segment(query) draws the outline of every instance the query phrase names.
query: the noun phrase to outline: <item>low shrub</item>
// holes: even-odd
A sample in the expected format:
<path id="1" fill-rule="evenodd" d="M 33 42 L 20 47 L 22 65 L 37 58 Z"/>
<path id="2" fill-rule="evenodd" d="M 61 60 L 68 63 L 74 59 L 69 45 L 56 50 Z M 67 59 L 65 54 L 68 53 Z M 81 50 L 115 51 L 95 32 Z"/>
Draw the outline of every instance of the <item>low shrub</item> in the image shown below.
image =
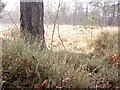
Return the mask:
<path id="1" fill-rule="evenodd" d="M 24 38 L 6 39 L 3 40 L 3 57 L 2 55 L 3 60 L 2 65 L 3 69 L 3 73 L 2 77 L 3 81 L 3 87 L 13 87 L 22 88 L 26 87 L 35 88 L 39 88 L 43 87 L 48 88 L 116 88 L 120 87 L 119 85 L 118 85 L 120 81 L 118 73 L 118 66 L 113 64 L 109 62 L 110 58 L 106 56 L 110 55 L 117 50 L 116 45 L 116 40 L 117 39 L 113 40 L 113 36 L 115 38 L 117 37 L 115 35 L 108 37 L 108 34 L 104 34 L 104 35 L 97 39 L 94 44 L 95 50 L 98 51 L 100 55 L 101 52 L 97 50 L 99 46 L 103 45 L 104 44 L 106 49 L 105 49 L 101 47 L 101 51 L 104 51 L 105 55 L 101 54 L 101 56 L 100 57 L 90 58 L 90 55 L 85 53 L 77 53 L 69 52 L 64 50 L 62 51 L 58 51 L 54 52 L 49 50 L 41 50 L 40 44 L 35 41 L 35 42 L 31 44 L 28 42 L 26 42 Z M 105 36 L 107 38 L 104 40 Z"/>

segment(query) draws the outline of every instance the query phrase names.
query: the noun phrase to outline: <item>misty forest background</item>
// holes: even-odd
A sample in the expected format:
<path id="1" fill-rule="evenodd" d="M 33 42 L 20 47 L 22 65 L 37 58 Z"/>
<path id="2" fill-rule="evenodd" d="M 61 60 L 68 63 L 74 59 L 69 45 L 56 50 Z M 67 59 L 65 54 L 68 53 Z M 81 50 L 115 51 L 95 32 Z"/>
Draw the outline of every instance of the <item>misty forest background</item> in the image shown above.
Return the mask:
<path id="1" fill-rule="evenodd" d="M 118 0 L 108 1 L 104 2 L 104 0 L 99 1 L 99 2 L 92 0 L 88 2 L 83 2 L 76 0 L 72 1 L 74 2 L 62 2 L 59 8 L 59 21 L 57 23 L 61 24 L 76 25 L 90 25 L 107 26 L 116 26 L 118 25 L 117 21 L 118 13 L 118 4 L 117 6 Z M 56 14 L 58 10 L 58 5 L 59 3 L 53 0 L 54 1 L 50 0 L 52 1 L 45 2 L 44 5 L 45 9 L 44 12 L 45 14 L 44 19 L 44 23 L 47 24 L 53 24 L 55 21 Z M 19 7 L 19 3 L 17 3 L 16 8 L 10 11 L 11 16 L 16 23 L 19 23 L 20 11 Z M 10 20 L 8 15 L 5 15 L 9 12 L 7 11 L 3 11 L 1 15 L 3 14 L 5 16 L 1 18 L 4 19 L 0 21 L 1 23 L 5 22 L 6 23 L 11 23 L 11 20 Z"/>

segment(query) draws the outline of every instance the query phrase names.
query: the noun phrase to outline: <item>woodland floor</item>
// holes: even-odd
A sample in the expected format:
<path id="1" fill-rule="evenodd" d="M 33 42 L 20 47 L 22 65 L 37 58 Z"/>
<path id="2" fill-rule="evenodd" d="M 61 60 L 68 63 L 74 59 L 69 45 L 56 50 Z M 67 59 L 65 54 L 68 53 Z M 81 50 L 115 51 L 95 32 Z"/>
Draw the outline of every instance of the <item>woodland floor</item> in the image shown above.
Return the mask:
<path id="1" fill-rule="evenodd" d="M 61 25 L 56 27 L 54 34 L 54 38 L 52 43 L 53 49 L 53 51 L 50 51 L 51 47 L 51 45 L 53 26 L 51 25 L 45 25 L 45 35 L 46 45 L 49 50 L 41 51 L 41 50 L 38 43 L 26 43 L 24 39 L 19 38 L 20 32 L 14 29 L 9 29 L 12 31 L 6 31 L 0 35 L 1 39 L 3 43 L 3 57 L 2 55 L 3 60 L 2 64 L 3 70 L 3 86 L 6 87 L 15 88 L 13 87 L 22 88 L 27 88 L 25 87 L 34 88 L 43 88 L 41 87 L 50 88 L 120 88 L 119 73 L 120 55 L 118 52 L 118 28 L 116 27 L 103 27 L 83 26 Z M 59 29 L 59 33 L 58 35 L 58 31 Z"/>

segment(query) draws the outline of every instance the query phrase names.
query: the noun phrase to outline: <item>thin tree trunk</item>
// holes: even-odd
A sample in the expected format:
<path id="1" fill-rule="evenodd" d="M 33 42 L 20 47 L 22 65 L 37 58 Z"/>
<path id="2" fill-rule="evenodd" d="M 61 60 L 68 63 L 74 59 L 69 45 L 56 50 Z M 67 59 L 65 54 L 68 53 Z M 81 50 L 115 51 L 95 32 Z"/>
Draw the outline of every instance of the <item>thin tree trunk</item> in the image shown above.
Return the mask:
<path id="1" fill-rule="evenodd" d="M 113 5 L 113 9 L 112 20 L 112 25 L 115 26 L 116 25 L 115 18 L 116 20 L 115 16 L 116 8 L 115 1 Z"/>
<path id="2" fill-rule="evenodd" d="M 103 11 L 103 26 L 106 26 L 105 14 L 105 11 L 106 5 L 104 1 L 104 5 L 102 9 Z"/>
<path id="3" fill-rule="evenodd" d="M 117 13 L 117 24 L 120 29 L 120 2 L 118 2 L 117 8 L 118 6 Z"/>
<path id="4" fill-rule="evenodd" d="M 86 23 L 88 26 L 88 3 L 86 3 Z"/>

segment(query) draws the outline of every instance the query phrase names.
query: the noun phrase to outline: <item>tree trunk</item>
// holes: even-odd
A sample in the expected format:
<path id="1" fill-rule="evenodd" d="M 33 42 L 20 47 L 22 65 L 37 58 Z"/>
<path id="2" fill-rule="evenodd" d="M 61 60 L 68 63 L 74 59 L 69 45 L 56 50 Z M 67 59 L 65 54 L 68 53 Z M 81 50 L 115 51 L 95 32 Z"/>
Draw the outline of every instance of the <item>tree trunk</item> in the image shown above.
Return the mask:
<path id="1" fill-rule="evenodd" d="M 2 1 L 3 0 L 0 0 L 0 12 L 4 9 L 5 5 Z"/>
<path id="2" fill-rule="evenodd" d="M 88 3 L 86 3 L 86 23 L 88 26 Z"/>
<path id="3" fill-rule="evenodd" d="M 115 1 L 112 6 L 113 6 L 113 10 L 112 17 L 112 25 L 115 26 L 116 24 L 116 14 L 115 16 L 116 11 L 116 8 Z"/>
<path id="4" fill-rule="evenodd" d="M 118 7 L 117 14 L 117 23 L 119 29 L 120 27 L 120 2 L 119 0 L 117 7 Z"/>
<path id="5" fill-rule="evenodd" d="M 103 20 L 103 26 L 106 26 L 106 19 L 105 21 L 106 18 L 105 13 L 106 3 L 104 1 L 103 5 L 103 9 L 102 7 L 103 12 L 103 16 L 102 14 Z"/>
<path id="6" fill-rule="evenodd" d="M 44 14 L 44 9 L 43 2 L 20 2 L 20 7 L 21 15 L 20 20 L 21 26 L 20 24 L 21 32 L 24 33 L 29 32 L 32 36 L 40 38 L 39 39 L 39 40 L 41 43 L 42 48 L 46 47 L 45 46 L 44 30 L 43 20 Z"/>
<path id="7" fill-rule="evenodd" d="M 118 40 L 119 44 L 118 42 L 118 48 L 119 48 L 120 46 L 120 30 L 119 32 L 120 28 L 120 2 L 119 0 L 118 5 L 117 17 L 118 21 L 117 19 L 118 29 Z M 120 53 L 120 49 L 119 49 L 118 50 L 118 53 Z M 120 74 L 120 73 L 119 72 L 119 74 Z"/>

